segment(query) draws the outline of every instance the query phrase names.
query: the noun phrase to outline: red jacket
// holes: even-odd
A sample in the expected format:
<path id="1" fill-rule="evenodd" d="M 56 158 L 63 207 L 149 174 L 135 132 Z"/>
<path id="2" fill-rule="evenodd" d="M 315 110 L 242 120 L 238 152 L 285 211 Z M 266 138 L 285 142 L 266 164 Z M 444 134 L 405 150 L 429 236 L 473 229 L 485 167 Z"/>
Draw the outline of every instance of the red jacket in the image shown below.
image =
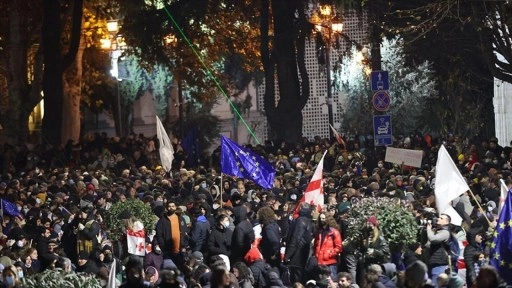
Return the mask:
<path id="1" fill-rule="evenodd" d="M 314 249 L 319 265 L 328 265 L 337 264 L 338 260 L 338 256 L 342 251 L 342 238 L 340 232 L 336 229 L 331 227 L 326 235 L 325 239 L 322 239 L 322 231 L 318 231 L 315 236 Z"/>

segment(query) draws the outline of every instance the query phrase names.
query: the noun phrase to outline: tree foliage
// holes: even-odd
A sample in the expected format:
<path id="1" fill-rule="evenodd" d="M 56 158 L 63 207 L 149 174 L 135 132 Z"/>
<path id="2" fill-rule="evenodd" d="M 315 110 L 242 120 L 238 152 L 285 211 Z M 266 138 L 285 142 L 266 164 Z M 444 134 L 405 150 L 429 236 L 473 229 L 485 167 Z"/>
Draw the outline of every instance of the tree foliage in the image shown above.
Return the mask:
<path id="1" fill-rule="evenodd" d="M 393 130 L 395 134 L 407 134 L 415 131 L 428 132 L 437 131 L 437 127 L 421 122 L 426 117 L 430 117 L 433 123 L 437 123 L 432 115 L 425 110 L 428 101 L 439 101 L 436 79 L 433 74 L 431 63 L 426 61 L 414 66 L 407 64 L 403 48 L 403 40 L 398 38 L 384 40 L 381 48 L 383 69 L 389 72 L 391 104 L 388 113 L 393 116 Z M 336 70 L 335 76 L 336 82 L 335 88 L 341 90 L 348 97 L 343 119 L 343 129 L 355 130 L 366 133 L 370 132 L 372 128 L 371 118 L 367 116 L 371 105 L 369 100 L 373 93 L 370 89 L 368 76 L 366 74 L 366 68 L 356 56 L 358 53 L 354 47 L 351 53 L 343 57 L 340 69 Z"/>
<path id="2" fill-rule="evenodd" d="M 383 198 L 363 198 L 356 204 L 351 207 L 348 220 L 349 226 L 347 239 L 352 246 L 358 249 L 362 248 L 360 243 L 363 243 L 363 231 L 369 217 L 373 215 L 377 218 L 383 236 L 388 242 L 392 250 L 398 251 L 407 245 L 416 242 L 418 226 L 412 213 L 399 201 L 395 199 Z"/>

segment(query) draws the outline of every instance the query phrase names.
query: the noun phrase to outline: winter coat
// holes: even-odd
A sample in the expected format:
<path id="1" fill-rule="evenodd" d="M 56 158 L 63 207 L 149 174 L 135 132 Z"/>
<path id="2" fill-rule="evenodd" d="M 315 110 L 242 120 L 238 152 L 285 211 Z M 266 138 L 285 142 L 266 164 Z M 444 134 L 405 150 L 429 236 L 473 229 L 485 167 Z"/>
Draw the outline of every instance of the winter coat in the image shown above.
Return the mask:
<path id="1" fill-rule="evenodd" d="M 310 254 L 310 247 L 313 237 L 313 226 L 310 214 L 309 209 L 302 209 L 299 213 L 300 217 L 294 220 L 291 225 L 287 239 L 286 243 L 285 262 L 288 262 L 288 265 L 292 266 L 301 267 L 305 267 Z"/>
<path id="2" fill-rule="evenodd" d="M 206 252 L 208 245 L 208 236 L 209 238 L 211 228 L 210 223 L 205 216 L 201 215 L 197 219 L 193 226 L 191 233 L 190 242 L 190 247 L 193 252 L 197 251 Z"/>
<path id="3" fill-rule="evenodd" d="M 330 227 L 329 226 L 328 231 L 323 231 L 321 230 L 316 233 L 314 249 L 317 260 L 319 265 L 330 265 L 337 264 L 338 260 L 338 256 L 342 251 L 342 239 L 341 235 L 337 229 Z"/>
<path id="4" fill-rule="evenodd" d="M 479 244 L 474 241 L 475 236 L 472 234 L 468 234 L 468 237 L 469 243 L 464 249 L 464 254 L 463 254 L 466 267 L 466 282 L 470 288 L 476 279 L 477 276 L 475 270 L 474 264 L 475 262 L 473 258 L 477 253 L 482 251 L 482 249 Z"/>
<path id="5" fill-rule="evenodd" d="M 245 216 L 245 219 L 236 225 L 233 235 L 232 243 L 233 251 L 232 256 L 233 254 L 233 263 L 240 261 L 242 261 L 244 256 L 246 255 L 255 239 L 255 235 L 253 230 L 252 225 Z"/>
<path id="6" fill-rule="evenodd" d="M 269 268 L 267 264 L 262 260 L 257 260 L 249 266 L 254 278 L 254 287 L 258 288 L 261 287 L 265 287 L 266 283 L 265 276 Z"/>
<path id="7" fill-rule="evenodd" d="M 88 260 L 85 264 L 81 266 L 77 266 L 75 272 L 80 273 L 80 272 L 89 274 L 94 275 L 95 275 L 98 273 L 99 269 L 97 265 L 92 260 Z"/>
<path id="8" fill-rule="evenodd" d="M 229 257 L 231 255 L 232 241 L 232 231 L 229 229 L 219 225 L 217 225 L 213 228 L 209 237 L 208 244 L 209 257 L 222 254 Z"/>
<path id="9" fill-rule="evenodd" d="M 173 247 L 174 245 L 172 239 L 173 237 L 171 229 L 171 224 L 169 219 L 167 215 L 163 215 L 158 221 L 155 228 L 156 234 L 155 236 L 159 246 L 163 253 L 163 258 L 169 258 L 172 253 L 170 251 L 176 250 L 180 250 L 186 242 L 185 237 L 186 235 L 181 231 L 186 231 L 186 227 L 185 222 L 181 216 L 178 220 L 180 224 L 178 228 L 172 230 L 179 231 L 180 235 L 180 247 Z"/>
<path id="10" fill-rule="evenodd" d="M 379 235 L 376 241 L 370 243 L 368 247 L 366 248 L 373 249 L 373 253 L 365 255 L 365 261 L 367 265 L 372 264 L 381 264 L 385 263 L 390 262 L 390 251 L 388 243 L 384 237 L 383 237 L 381 232 L 379 230 Z"/>
<path id="11" fill-rule="evenodd" d="M 450 232 L 448 227 L 444 227 L 440 229 L 435 233 L 430 230 L 427 231 L 428 238 L 430 242 L 430 257 L 429 266 L 434 267 L 448 265 L 448 257 L 446 251 L 446 247 L 450 239 Z"/>
<path id="12" fill-rule="evenodd" d="M 390 279 L 386 276 L 384 275 L 380 275 L 379 278 L 378 277 L 380 283 L 384 285 L 384 287 L 389 288 L 396 288 L 396 284 Z"/>
<path id="13" fill-rule="evenodd" d="M 280 259 L 280 253 L 281 235 L 280 230 L 278 224 L 274 221 L 270 222 L 270 223 L 263 225 L 262 232 L 262 237 L 259 248 L 265 260 L 272 266 L 276 266 Z"/>

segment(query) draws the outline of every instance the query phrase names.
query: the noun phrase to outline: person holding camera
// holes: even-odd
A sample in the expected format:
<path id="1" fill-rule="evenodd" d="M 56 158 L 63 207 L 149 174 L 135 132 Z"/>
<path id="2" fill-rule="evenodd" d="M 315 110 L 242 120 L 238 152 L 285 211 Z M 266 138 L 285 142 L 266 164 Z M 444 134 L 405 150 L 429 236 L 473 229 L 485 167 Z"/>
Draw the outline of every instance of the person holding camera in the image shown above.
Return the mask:
<path id="1" fill-rule="evenodd" d="M 433 285 L 437 288 L 437 279 L 440 274 L 445 273 L 445 271 L 449 266 L 449 256 L 446 250 L 446 246 L 448 245 L 450 238 L 450 229 L 451 217 L 446 214 L 441 214 L 437 221 L 436 228 L 437 229 L 433 229 L 431 222 L 427 223 L 427 235 L 430 246 L 430 256 L 429 267 L 431 271 L 431 277 Z"/>

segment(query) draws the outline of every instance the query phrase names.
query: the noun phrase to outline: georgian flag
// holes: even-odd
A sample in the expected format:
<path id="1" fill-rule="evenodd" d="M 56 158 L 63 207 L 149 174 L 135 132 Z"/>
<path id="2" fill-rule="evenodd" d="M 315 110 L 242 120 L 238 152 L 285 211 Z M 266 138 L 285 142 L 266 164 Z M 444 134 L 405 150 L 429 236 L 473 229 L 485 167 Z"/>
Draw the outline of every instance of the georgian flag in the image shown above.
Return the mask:
<path id="1" fill-rule="evenodd" d="M 145 256 L 146 251 L 145 236 L 145 230 L 135 231 L 131 230 L 127 230 L 127 239 L 128 253 L 139 256 Z"/>
<path id="2" fill-rule="evenodd" d="M 306 189 L 303 196 L 299 201 L 296 207 L 294 214 L 294 218 L 297 218 L 299 215 L 301 203 L 304 202 L 308 203 L 312 205 L 316 205 L 316 209 L 319 213 L 322 209 L 324 204 L 323 179 L 323 166 L 324 158 L 328 151 L 325 151 L 320 161 L 319 162 L 311 180 Z"/>

